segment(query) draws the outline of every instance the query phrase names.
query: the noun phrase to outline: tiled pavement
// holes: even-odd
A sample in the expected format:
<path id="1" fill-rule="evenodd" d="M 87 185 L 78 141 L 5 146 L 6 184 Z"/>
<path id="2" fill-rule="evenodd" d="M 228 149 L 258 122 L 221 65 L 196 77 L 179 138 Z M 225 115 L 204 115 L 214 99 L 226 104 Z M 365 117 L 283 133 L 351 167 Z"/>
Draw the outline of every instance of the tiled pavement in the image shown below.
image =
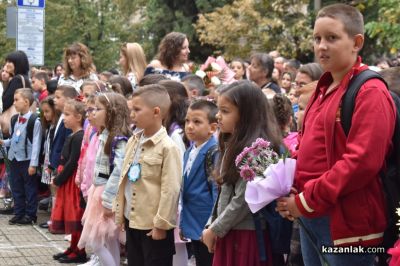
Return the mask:
<path id="1" fill-rule="evenodd" d="M 34 265 L 39 266 L 68 265 L 74 266 L 77 264 L 62 264 L 52 259 L 52 255 L 65 250 L 69 246 L 69 242 L 64 240 L 64 235 L 54 235 L 48 232 L 48 230 L 40 228 L 39 224 L 47 221 L 50 213 L 39 210 L 38 213 L 38 223 L 32 226 L 30 225 L 21 226 L 15 225 L 9 225 L 8 220 L 13 216 L 9 215 L 0 214 L 0 266 L 21 266 Z M 194 258 L 189 262 L 188 266 L 195 266 Z"/>
<path id="2" fill-rule="evenodd" d="M 64 235 L 54 235 L 49 233 L 47 229 L 41 229 L 38 225 L 48 219 L 49 214 L 40 210 L 38 213 L 38 224 L 31 226 L 8 225 L 8 220 L 13 216 L 0 214 L 0 266 L 12 265 L 14 266 L 37 265 L 76 265 L 74 264 L 60 264 L 52 259 L 52 255 L 61 251 L 65 250 L 69 243 L 64 240 Z"/>

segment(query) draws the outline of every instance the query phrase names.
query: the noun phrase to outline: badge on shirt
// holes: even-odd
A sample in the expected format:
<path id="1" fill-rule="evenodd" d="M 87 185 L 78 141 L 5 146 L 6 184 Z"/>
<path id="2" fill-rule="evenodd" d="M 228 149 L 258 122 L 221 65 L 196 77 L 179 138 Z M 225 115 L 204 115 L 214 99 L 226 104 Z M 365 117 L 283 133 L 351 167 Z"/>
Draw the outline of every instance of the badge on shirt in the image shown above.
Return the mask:
<path id="1" fill-rule="evenodd" d="M 141 172 L 141 165 L 137 163 L 131 165 L 129 170 L 128 173 L 128 178 L 131 182 L 135 182 L 140 178 Z"/>
<path id="2" fill-rule="evenodd" d="M 15 135 L 14 139 L 16 143 L 18 143 L 21 135 L 21 132 L 19 128 L 15 133 Z"/>

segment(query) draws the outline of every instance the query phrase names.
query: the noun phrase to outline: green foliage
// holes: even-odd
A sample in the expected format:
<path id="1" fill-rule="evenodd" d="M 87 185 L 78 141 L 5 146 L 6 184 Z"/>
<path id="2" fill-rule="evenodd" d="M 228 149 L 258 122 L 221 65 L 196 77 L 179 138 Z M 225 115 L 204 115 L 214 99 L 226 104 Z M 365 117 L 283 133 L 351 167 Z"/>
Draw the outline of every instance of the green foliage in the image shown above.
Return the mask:
<path id="1" fill-rule="evenodd" d="M 167 1 L 163 0 L 148 0 L 145 13 L 145 20 L 143 23 L 144 30 L 143 43 L 147 50 L 149 59 L 153 58 L 157 51 L 158 45 L 163 37 L 168 33 L 172 31 L 178 31 L 184 33 L 188 36 L 190 43 L 191 54 L 191 59 L 198 60 L 204 60 L 211 52 L 211 47 L 208 45 L 201 45 L 199 39 L 197 32 L 195 30 L 193 25 L 197 22 L 199 13 L 210 12 L 216 8 L 232 2 L 232 0 L 171 0 Z"/>
<path id="2" fill-rule="evenodd" d="M 0 62 L 4 62 L 4 60 L 8 53 L 14 50 L 16 46 L 15 39 L 10 39 L 6 38 L 6 9 L 9 4 L 8 4 L 4 1 L 0 1 Z"/>
<path id="3" fill-rule="evenodd" d="M 232 4 L 216 9 L 213 13 L 201 14 L 198 22 L 196 25 L 196 29 L 200 37 L 201 42 L 213 45 L 223 50 L 223 53 L 228 60 L 238 56 L 245 58 L 253 51 L 264 51 L 279 50 L 282 55 L 299 59 L 310 58 L 312 54 L 311 31 L 311 22 L 308 16 L 306 16 L 306 1 L 284 0 L 277 0 L 273 1 L 263 0 L 256 1 L 246 0 L 237 0 Z"/>
<path id="4" fill-rule="evenodd" d="M 400 48 L 400 10 L 398 7 L 399 2 L 396 0 L 379 0 L 378 3 L 374 3 L 374 7 L 378 12 L 378 16 L 376 20 L 368 22 L 365 27 L 368 35 L 372 38 L 376 38 L 378 46 L 382 46 L 389 50 L 391 54 L 395 54 Z M 375 0 L 370 2 L 376 2 Z"/>

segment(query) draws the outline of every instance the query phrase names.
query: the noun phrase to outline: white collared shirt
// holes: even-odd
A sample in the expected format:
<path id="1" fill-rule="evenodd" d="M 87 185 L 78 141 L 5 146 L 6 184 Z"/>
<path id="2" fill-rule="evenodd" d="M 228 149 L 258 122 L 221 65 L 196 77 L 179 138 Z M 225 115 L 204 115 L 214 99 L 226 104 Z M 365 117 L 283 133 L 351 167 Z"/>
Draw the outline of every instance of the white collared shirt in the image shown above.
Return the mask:
<path id="1" fill-rule="evenodd" d="M 189 154 L 188 159 L 186 166 L 184 170 L 184 174 L 189 175 L 194 162 L 197 157 L 197 156 L 202 148 L 207 142 L 208 141 L 206 141 L 198 147 L 195 146 L 195 144 Z"/>

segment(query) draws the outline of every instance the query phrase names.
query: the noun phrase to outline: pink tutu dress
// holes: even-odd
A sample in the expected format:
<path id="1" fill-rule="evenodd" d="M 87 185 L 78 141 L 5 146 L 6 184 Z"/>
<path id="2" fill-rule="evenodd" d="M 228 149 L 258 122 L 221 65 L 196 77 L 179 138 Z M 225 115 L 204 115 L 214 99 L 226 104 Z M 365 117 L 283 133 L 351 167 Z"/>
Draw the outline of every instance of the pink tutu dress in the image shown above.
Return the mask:
<path id="1" fill-rule="evenodd" d="M 84 225 L 81 237 L 78 244 L 78 248 L 82 248 L 86 247 L 86 249 L 96 250 L 104 246 L 108 239 L 118 238 L 120 230 L 114 221 L 114 216 L 106 218 L 103 216 L 104 210 L 101 197 L 105 187 L 105 185 L 98 186 L 92 185 L 88 192 L 88 200 L 86 208 L 82 220 L 83 225 Z"/>

